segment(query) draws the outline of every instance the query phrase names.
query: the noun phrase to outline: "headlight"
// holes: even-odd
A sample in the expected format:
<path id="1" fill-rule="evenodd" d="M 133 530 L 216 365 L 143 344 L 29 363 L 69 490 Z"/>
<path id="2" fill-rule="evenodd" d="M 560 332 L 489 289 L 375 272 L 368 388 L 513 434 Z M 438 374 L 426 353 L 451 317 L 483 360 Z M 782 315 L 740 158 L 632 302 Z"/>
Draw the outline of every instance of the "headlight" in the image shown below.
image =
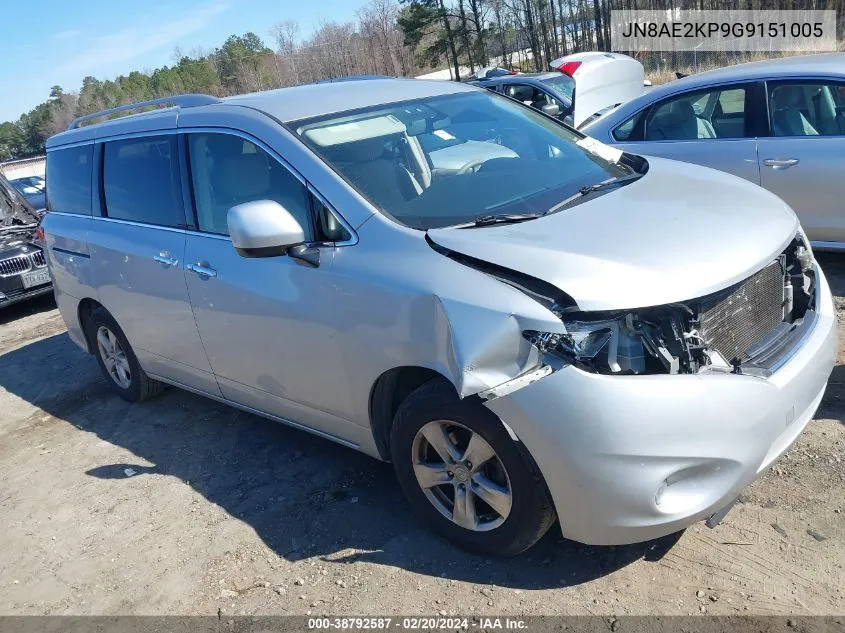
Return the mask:
<path id="1" fill-rule="evenodd" d="M 587 370 L 605 374 L 678 373 L 686 342 L 676 317 L 669 308 L 660 314 L 653 314 L 655 309 L 649 309 L 650 314 L 625 313 L 593 315 L 589 313 L 571 313 L 560 316 L 566 329 L 565 335 L 525 330 L 524 336 L 545 354 L 549 354 Z"/>

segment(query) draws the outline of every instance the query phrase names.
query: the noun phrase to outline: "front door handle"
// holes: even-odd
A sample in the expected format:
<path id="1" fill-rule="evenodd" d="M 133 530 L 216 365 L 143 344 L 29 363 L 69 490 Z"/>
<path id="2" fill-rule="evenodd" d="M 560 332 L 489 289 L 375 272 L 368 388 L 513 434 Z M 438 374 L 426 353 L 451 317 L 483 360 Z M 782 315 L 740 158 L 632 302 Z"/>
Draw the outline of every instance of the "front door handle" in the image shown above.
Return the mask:
<path id="1" fill-rule="evenodd" d="M 787 159 L 764 159 L 764 165 L 768 167 L 772 167 L 773 169 L 778 170 L 786 169 L 795 165 L 799 163 L 799 159 L 791 158 Z"/>
<path id="2" fill-rule="evenodd" d="M 178 259 L 172 258 L 169 251 L 164 250 L 157 255 L 153 257 L 154 261 L 160 263 L 166 267 L 172 267 L 178 265 Z"/>
<path id="3" fill-rule="evenodd" d="M 189 264 L 185 268 L 195 273 L 201 277 L 206 278 L 213 278 L 217 276 L 217 271 L 209 266 L 206 262 L 200 262 L 196 264 Z"/>

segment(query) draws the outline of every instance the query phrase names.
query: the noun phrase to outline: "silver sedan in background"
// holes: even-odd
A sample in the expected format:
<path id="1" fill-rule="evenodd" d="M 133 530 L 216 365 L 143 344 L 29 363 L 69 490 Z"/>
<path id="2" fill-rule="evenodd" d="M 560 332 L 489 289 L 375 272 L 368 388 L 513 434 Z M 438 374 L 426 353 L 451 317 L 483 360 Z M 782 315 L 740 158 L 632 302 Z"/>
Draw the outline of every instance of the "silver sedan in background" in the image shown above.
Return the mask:
<path id="1" fill-rule="evenodd" d="M 779 196 L 796 211 L 809 238 L 816 249 L 845 250 L 845 105 L 845 53 L 783 58 L 737 65 L 686 77 L 655 88 L 584 127 L 580 130 L 599 140 L 633 153 L 675 159 L 711 167 L 737 175 L 762 186 Z"/>

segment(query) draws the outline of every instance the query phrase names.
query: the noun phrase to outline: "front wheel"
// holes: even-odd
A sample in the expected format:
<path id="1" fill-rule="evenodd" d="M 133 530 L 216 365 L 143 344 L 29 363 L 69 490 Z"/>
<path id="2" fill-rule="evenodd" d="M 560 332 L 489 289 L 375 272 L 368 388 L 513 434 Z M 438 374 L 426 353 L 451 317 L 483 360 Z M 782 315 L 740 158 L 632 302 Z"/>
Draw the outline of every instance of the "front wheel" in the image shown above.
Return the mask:
<path id="1" fill-rule="evenodd" d="M 438 533 L 466 549 L 482 553 L 509 556 L 526 550 L 540 539 L 554 522 L 555 517 L 545 484 L 530 456 L 512 439 L 494 414 L 477 402 L 459 399 L 451 385 L 444 381 L 433 381 L 418 388 L 401 405 L 396 415 L 391 435 L 391 449 L 394 466 L 401 485 L 414 511 Z"/>

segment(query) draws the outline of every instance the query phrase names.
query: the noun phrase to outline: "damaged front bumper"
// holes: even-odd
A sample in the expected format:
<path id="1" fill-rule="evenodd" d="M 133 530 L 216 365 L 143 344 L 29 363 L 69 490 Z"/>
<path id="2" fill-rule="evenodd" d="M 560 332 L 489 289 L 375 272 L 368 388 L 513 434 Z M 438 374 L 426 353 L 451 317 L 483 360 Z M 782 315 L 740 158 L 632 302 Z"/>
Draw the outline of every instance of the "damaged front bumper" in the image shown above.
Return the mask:
<path id="1" fill-rule="evenodd" d="M 837 355 L 836 316 L 828 284 L 819 267 L 815 325 L 768 377 L 703 371 L 696 374 L 621 376 L 594 374 L 570 365 L 512 388 L 488 394 L 485 403 L 527 447 L 543 473 L 566 537 L 588 544 L 605 545 L 639 542 L 673 533 L 720 510 L 792 444 L 818 408 Z"/>

